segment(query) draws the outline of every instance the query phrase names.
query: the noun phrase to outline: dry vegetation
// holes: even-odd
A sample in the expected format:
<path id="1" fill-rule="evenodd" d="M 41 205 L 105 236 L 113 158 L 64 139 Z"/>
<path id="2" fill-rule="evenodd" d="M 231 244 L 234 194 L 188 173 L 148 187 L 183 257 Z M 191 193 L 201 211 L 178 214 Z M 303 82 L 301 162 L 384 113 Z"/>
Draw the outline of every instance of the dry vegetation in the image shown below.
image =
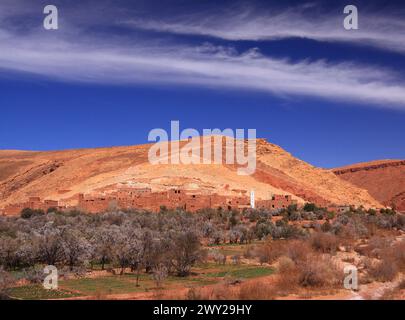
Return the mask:
<path id="1" fill-rule="evenodd" d="M 258 299 L 309 298 L 334 294 L 343 290 L 343 267 L 349 263 L 358 267 L 361 284 L 365 286 L 381 282 L 394 283 L 405 273 L 405 262 L 404 217 L 392 211 L 375 212 L 356 209 L 337 215 L 329 213 L 313 205 L 299 209 L 295 206 L 276 212 L 246 210 L 242 212 L 206 210 L 193 214 L 181 211 L 164 211 L 158 214 L 135 212 L 111 212 L 98 215 L 90 215 L 77 212 L 64 213 L 58 212 L 41 213 L 24 211 L 22 217 L 0 218 L 0 292 L 2 296 L 41 297 L 63 298 L 78 295 L 91 295 L 93 299 L 115 298 L 128 298 L 127 294 L 134 298 L 197 299 Z M 69 291 L 54 293 L 51 297 L 39 287 L 45 275 L 42 271 L 44 265 L 57 265 L 62 282 Z M 399 283 L 379 297 L 386 298 L 400 296 L 403 284 Z M 28 288 L 36 288 L 36 296 L 27 292 Z"/>

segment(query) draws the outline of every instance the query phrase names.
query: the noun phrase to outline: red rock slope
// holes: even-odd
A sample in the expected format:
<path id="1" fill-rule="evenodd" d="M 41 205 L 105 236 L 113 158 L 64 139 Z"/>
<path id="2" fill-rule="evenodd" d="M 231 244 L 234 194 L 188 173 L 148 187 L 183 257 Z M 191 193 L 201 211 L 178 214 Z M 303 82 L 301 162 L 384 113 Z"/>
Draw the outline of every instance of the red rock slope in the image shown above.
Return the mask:
<path id="1" fill-rule="evenodd" d="M 151 187 L 153 191 L 166 190 L 175 187 L 205 191 L 221 194 L 236 195 L 243 190 L 255 190 L 257 198 L 267 199 L 273 194 L 291 194 L 298 202 L 312 201 L 322 204 L 332 203 L 337 204 L 349 204 L 371 206 L 381 206 L 378 202 L 364 190 L 338 178 L 334 173 L 311 165 L 294 157 L 280 147 L 257 138 L 257 169 L 254 175 L 246 176 L 237 175 L 235 167 L 223 164 L 159 165 L 149 164 L 147 155 L 150 145 L 57 151 L 48 152 L 0 151 L 0 208 L 10 203 L 19 203 L 27 200 L 30 195 L 67 202 L 78 193 L 90 193 L 113 188 L 120 185 L 139 187 Z"/>
<path id="2" fill-rule="evenodd" d="M 361 188 L 368 190 L 373 197 L 385 205 L 393 207 L 400 211 L 405 211 L 405 160 L 381 160 L 377 161 L 356 164 L 349 166 L 338 168 L 332 170 L 337 176 Z"/>

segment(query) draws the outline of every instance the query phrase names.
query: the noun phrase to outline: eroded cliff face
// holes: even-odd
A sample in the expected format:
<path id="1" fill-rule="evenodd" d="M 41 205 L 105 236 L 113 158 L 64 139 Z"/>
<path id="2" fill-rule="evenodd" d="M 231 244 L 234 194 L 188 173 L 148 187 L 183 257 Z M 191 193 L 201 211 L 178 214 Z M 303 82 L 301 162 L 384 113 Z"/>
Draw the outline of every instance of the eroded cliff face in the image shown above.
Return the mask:
<path id="1" fill-rule="evenodd" d="M 273 194 L 281 194 L 292 195 L 297 202 L 311 201 L 321 204 L 344 204 L 363 205 L 367 207 L 377 207 L 382 205 L 365 190 L 342 179 L 330 171 L 315 167 L 294 157 L 280 147 L 261 139 L 257 139 L 257 168 L 255 174 L 244 176 L 237 174 L 237 166 L 224 164 L 166 164 L 152 165 L 148 160 L 148 151 L 152 145 L 147 145 L 45 152 L 0 151 L 0 207 L 13 203 L 24 202 L 31 196 L 62 201 L 68 203 L 80 193 L 107 191 L 117 185 L 126 185 L 136 187 L 147 187 L 155 191 L 169 190 L 174 187 L 192 190 L 198 190 L 227 195 L 239 195 L 244 191 L 255 190 L 257 198 L 268 199 Z"/>
<path id="2" fill-rule="evenodd" d="M 353 164 L 355 165 L 339 168 L 333 169 L 333 172 L 338 175 L 349 173 L 352 173 L 362 171 L 367 171 L 380 169 L 400 167 L 399 168 L 405 166 L 405 160 L 379 160 L 373 162 L 365 163 Z"/>
<path id="3" fill-rule="evenodd" d="M 338 168 L 332 170 L 337 176 L 353 184 L 354 185 L 367 190 L 373 197 L 385 205 L 393 207 L 400 211 L 405 211 L 405 160 L 380 160 L 366 163 L 361 163 L 349 166 Z"/>

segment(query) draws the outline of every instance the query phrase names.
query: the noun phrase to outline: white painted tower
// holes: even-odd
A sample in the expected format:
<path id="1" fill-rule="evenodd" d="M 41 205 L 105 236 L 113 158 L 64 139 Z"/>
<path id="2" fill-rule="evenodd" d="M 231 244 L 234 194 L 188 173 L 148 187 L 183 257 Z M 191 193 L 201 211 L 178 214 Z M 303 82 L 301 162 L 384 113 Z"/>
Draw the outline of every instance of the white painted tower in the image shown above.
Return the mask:
<path id="1" fill-rule="evenodd" d="M 255 207 L 255 196 L 254 191 L 252 188 L 250 195 L 250 204 L 252 209 L 256 208 Z"/>

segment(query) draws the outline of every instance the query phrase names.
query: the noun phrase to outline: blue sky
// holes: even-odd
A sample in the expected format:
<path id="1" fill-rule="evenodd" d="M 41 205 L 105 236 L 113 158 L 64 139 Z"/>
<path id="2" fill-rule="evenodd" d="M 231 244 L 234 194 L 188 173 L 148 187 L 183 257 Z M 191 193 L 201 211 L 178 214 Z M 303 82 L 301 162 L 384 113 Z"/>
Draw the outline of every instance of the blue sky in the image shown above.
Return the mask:
<path id="1" fill-rule="evenodd" d="M 52 1 L 59 8 L 59 31 L 47 31 L 42 28 L 43 8 L 49 1 L 2 0 L 0 10 L 0 149 L 47 150 L 146 143 L 148 132 L 154 128 L 169 128 L 171 120 L 179 120 L 182 129 L 191 127 L 201 131 L 205 128 L 255 128 L 257 135 L 283 147 L 294 155 L 317 166 L 332 167 L 358 162 L 390 158 L 405 158 L 405 6 L 399 1 L 385 1 L 384 5 L 371 1 L 284 2 L 278 1 L 249 2 L 221 1 L 166 1 L 163 5 L 157 1 L 82 1 L 73 5 L 68 1 Z M 349 31 L 342 29 L 343 7 L 347 4 L 356 4 L 359 10 L 359 30 Z"/>

